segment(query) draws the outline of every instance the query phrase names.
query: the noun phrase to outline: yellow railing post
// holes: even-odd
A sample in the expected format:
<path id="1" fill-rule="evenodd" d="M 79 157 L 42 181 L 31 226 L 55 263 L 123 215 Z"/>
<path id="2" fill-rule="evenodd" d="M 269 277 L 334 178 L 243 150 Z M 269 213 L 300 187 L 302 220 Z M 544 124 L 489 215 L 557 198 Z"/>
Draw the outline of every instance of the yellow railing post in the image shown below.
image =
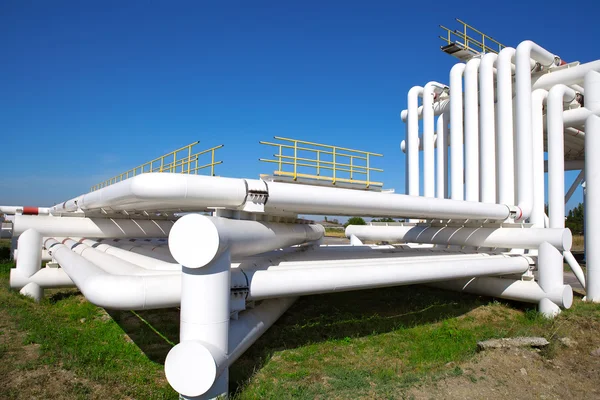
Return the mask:
<path id="1" fill-rule="evenodd" d="M 279 145 L 279 154 L 278 158 L 279 162 L 278 170 L 281 171 L 282 171 L 282 147 L 283 146 Z"/>
<path id="2" fill-rule="evenodd" d="M 211 176 L 215 176 L 214 172 L 214 168 L 215 164 L 214 165 L 215 153 L 215 149 L 212 149 L 211 154 Z M 196 162 L 197 164 L 197 159 Z"/>
<path id="3" fill-rule="evenodd" d="M 371 155 L 367 154 L 366 159 L 366 187 L 368 188 L 370 184 L 370 169 L 369 162 L 370 156 Z"/>
<path id="4" fill-rule="evenodd" d="M 294 174 L 293 179 L 296 180 L 297 180 L 297 141 L 294 141 Z"/>
<path id="5" fill-rule="evenodd" d="M 192 150 L 192 146 L 189 146 L 188 149 L 188 161 L 187 159 L 188 165 L 188 174 L 190 173 L 191 163 Z"/>
<path id="6" fill-rule="evenodd" d="M 317 161 L 316 165 L 317 171 L 317 176 L 320 176 L 320 155 L 321 151 L 319 149 L 316 154 L 317 154 Z"/>
<path id="7" fill-rule="evenodd" d="M 336 180 L 336 149 L 334 146 L 333 148 L 332 160 L 333 164 L 333 183 L 335 186 Z"/>

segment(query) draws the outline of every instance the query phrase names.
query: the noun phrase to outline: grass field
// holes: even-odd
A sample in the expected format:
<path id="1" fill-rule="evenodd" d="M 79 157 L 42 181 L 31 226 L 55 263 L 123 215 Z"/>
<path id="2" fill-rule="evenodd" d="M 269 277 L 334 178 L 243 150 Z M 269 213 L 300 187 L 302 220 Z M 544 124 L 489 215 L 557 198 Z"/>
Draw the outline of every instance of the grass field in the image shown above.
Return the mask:
<path id="1" fill-rule="evenodd" d="M 571 335 L 580 336 L 588 330 L 596 330 L 600 321 L 600 308 L 576 299 L 575 306 L 553 321 L 542 318 L 533 308 L 419 286 L 413 286 L 305 297 L 300 299 L 230 370 L 231 389 L 237 399 L 281 399 L 290 398 L 313 399 L 399 398 L 410 397 L 411 390 L 426 383 L 471 374 L 459 364 L 472 359 L 476 352 L 476 341 L 488 338 L 540 334 L 555 343 L 558 337 Z M 179 312 L 175 309 L 135 312 L 124 311 L 108 312 L 90 304 L 75 290 L 52 291 L 39 305 L 8 289 L 8 272 L 13 263 L 4 262 L 0 266 L 0 399 L 41 398 L 95 398 L 176 399 L 177 395 L 164 379 L 163 364 L 167 352 L 178 339 Z M 544 355 L 551 357 L 555 345 Z"/>

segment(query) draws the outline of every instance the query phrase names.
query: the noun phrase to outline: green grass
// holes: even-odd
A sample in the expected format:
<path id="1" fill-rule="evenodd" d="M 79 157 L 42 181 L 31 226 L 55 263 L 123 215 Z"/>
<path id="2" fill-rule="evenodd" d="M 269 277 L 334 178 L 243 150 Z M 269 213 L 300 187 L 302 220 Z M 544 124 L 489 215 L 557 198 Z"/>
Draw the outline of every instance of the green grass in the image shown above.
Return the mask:
<path id="1" fill-rule="evenodd" d="M 579 321 L 594 319 L 600 322 L 600 308 L 577 300 L 573 308 L 554 320 L 545 320 L 532 308 L 517 304 L 495 302 L 486 298 L 438 290 L 421 286 L 413 286 L 303 297 L 230 368 L 230 388 L 236 399 L 401 398 L 408 389 L 427 380 L 462 375 L 464 371 L 456 364 L 475 355 L 477 341 L 489 338 L 539 334 L 551 340 L 580 328 Z M 127 396 L 138 399 L 178 398 L 163 377 L 163 361 L 172 344 L 178 342 L 179 314 L 176 309 L 139 312 L 110 312 L 111 319 L 100 309 L 83 300 L 74 290 L 56 291 L 39 304 L 8 290 L 8 271 L 12 263 L 0 264 L 0 306 L 25 334 L 25 343 L 40 344 L 40 358 L 20 368 L 38 368 L 43 365 L 57 365 L 97 384 L 115 388 L 115 399 Z M 74 398 L 89 396 L 89 387 L 80 383 L 70 388 Z M 8 348 L 0 346 L 0 361 L 6 364 Z"/>

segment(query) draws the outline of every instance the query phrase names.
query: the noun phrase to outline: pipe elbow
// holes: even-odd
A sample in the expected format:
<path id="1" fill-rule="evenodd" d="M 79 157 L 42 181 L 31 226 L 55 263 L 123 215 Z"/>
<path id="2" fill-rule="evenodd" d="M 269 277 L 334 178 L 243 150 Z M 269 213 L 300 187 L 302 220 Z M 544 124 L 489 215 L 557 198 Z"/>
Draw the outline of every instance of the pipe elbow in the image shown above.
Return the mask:
<path id="1" fill-rule="evenodd" d="M 563 84 L 559 84 L 552 87 L 548 93 L 548 101 L 551 102 L 570 103 L 575 100 L 576 96 L 576 92 L 571 88 Z"/>
<path id="2" fill-rule="evenodd" d="M 169 248 L 176 261 L 187 268 L 201 268 L 207 265 L 225 251 L 230 244 L 220 236 L 219 231 L 213 220 L 203 215 L 195 214 L 189 214 L 179 219 L 173 226 L 169 234 Z"/>

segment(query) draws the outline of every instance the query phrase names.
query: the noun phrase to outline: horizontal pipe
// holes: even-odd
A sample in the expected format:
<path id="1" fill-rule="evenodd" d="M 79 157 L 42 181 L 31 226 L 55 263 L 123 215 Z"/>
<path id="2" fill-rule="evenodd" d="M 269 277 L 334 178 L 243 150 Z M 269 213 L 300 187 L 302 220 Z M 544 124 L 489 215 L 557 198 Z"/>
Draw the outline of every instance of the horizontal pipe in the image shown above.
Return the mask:
<path id="1" fill-rule="evenodd" d="M 300 214 L 339 215 L 377 216 L 398 217 L 423 218 L 456 219 L 460 220 L 473 219 L 505 220 L 511 214 L 509 209 L 506 205 L 486 204 L 446 199 L 428 198 L 414 196 L 336 188 L 321 187 L 277 182 L 269 182 L 269 199 L 265 206 L 265 211 L 276 212 L 296 212 Z"/>
<path id="2" fill-rule="evenodd" d="M 572 67 L 563 68 L 540 76 L 533 84 L 533 89 L 537 89 L 540 88 L 548 90 L 552 87 L 558 84 L 563 84 L 567 85 L 580 84 L 584 82 L 584 78 L 587 72 L 592 71 L 600 71 L 600 60 L 591 62 Z"/>
<path id="3" fill-rule="evenodd" d="M 435 117 L 442 114 L 450 109 L 450 100 L 445 99 L 443 100 L 437 101 L 433 103 L 433 110 Z M 401 118 L 402 122 L 406 123 L 408 118 L 408 110 L 403 110 L 401 113 Z M 419 106 L 417 110 L 417 114 L 420 119 L 422 116 L 423 110 L 423 106 Z"/>
<path id="4" fill-rule="evenodd" d="M 102 243 L 89 239 L 83 239 L 82 243 L 96 249 L 97 250 L 129 262 L 146 269 L 152 270 L 175 271 L 181 271 L 181 265 L 176 263 L 167 262 L 153 257 L 135 253 L 118 247 L 112 246 L 106 243 Z"/>
<path id="5" fill-rule="evenodd" d="M 448 281 L 431 283 L 427 285 L 443 289 L 469 293 L 523 302 L 538 304 L 542 299 L 547 298 L 557 305 L 568 309 L 572 305 L 573 297 L 572 288 L 566 284 L 558 287 L 550 293 L 545 293 L 536 281 L 524 281 L 493 277 L 475 277 Z"/>
<path id="6" fill-rule="evenodd" d="M 432 265 L 415 268 L 411 265 L 373 265 L 367 268 L 362 266 L 351 267 L 312 268 L 269 271 L 246 271 L 249 283 L 249 293 L 248 298 L 253 300 L 278 297 L 308 295 L 326 293 L 385 287 L 440 281 L 465 277 L 523 273 L 529 269 L 529 262 L 525 257 L 519 256 L 512 257 L 501 255 L 472 260 L 468 259 L 459 260 L 439 261 Z"/>
<path id="7" fill-rule="evenodd" d="M 141 210 L 170 209 L 174 210 L 187 209 L 201 210 L 207 207 L 239 207 L 245 202 L 247 194 L 246 183 L 244 179 L 205 176 L 192 174 L 145 173 L 56 205 L 53 208 L 53 212 L 71 212 L 79 210 L 88 211 L 86 210 L 100 209 L 117 211 L 134 209 Z"/>
<path id="8" fill-rule="evenodd" d="M 188 268 L 200 268 L 207 265 L 225 251 L 229 250 L 232 258 L 253 255 L 321 239 L 324 234 L 324 229 L 321 225 L 311 224 L 294 224 L 262 222 L 249 220 L 237 220 L 193 214 L 189 214 L 178 220 L 171 231 L 169 238 L 169 248 L 173 256 L 179 263 Z"/>
<path id="9" fill-rule="evenodd" d="M 111 275 L 93 263 L 72 251 L 66 246 L 53 238 L 47 238 L 45 244 L 51 254 L 72 280 L 88 301 L 98 306 L 110 309 L 129 310 L 135 310 L 174 307 L 179 305 L 181 293 L 181 278 L 180 274 L 145 276 Z"/>
<path id="10" fill-rule="evenodd" d="M 33 282 L 43 289 L 48 289 L 69 288 L 75 286 L 73 282 L 62 268 L 52 268 L 46 267 L 41 269 L 31 276 L 27 277 L 14 268 L 10 270 L 10 286 L 12 289 L 19 290 L 28 284 Z"/>
<path id="11" fill-rule="evenodd" d="M 505 227 L 499 228 L 444 227 L 416 226 L 367 226 L 349 225 L 346 229 L 346 237 L 353 235 L 363 240 L 385 241 L 399 243 L 425 243 L 441 245 L 451 245 L 498 248 L 537 249 L 542 242 L 549 242 L 559 250 L 570 250 L 572 243 L 572 235 L 569 229 L 556 229 Z"/>
<path id="12" fill-rule="evenodd" d="M 174 222 L 166 220 L 144 220 L 74 217 L 35 216 L 23 215 L 16 215 L 13 229 L 14 235 L 19 235 L 29 228 L 34 229 L 44 236 L 49 237 L 65 237 L 72 236 L 96 238 L 117 238 L 140 237 L 166 237 Z"/>

